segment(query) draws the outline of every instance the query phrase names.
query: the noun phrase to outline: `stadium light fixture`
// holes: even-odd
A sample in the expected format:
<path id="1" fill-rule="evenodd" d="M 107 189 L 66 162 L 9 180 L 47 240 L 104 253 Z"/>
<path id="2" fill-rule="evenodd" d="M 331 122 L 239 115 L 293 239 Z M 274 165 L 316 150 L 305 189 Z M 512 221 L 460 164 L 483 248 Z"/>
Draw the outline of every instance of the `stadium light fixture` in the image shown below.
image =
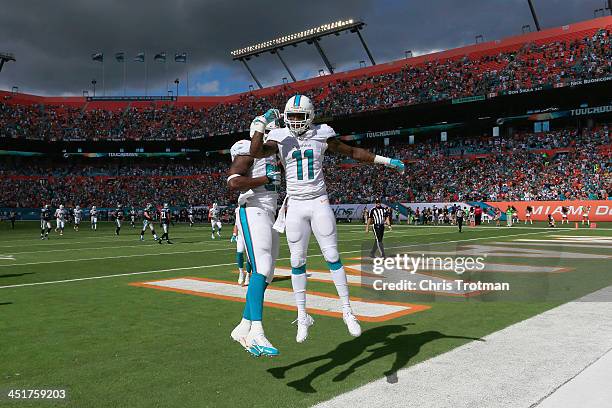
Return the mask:
<path id="1" fill-rule="evenodd" d="M 531 26 L 528 24 L 522 26 L 522 33 L 524 34 L 526 32 L 531 32 Z"/>
<path id="2" fill-rule="evenodd" d="M 528 0 L 528 4 L 530 8 L 530 9 L 535 25 L 537 31 L 541 31 L 540 25 L 539 22 L 536 11 L 533 5 L 532 0 Z"/>
<path id="3" fill-rule="evenodd" d="M 17 86 L 13 86 L 11 90 L 11 91 L 13 95 L 19 93 L 19 87 Z"/>
<path id="4" fill-rule="evenodd" d="M 180 81 L 179 78 L 176 78 L 174 81 L 174 82 L 176 86 L 176 96 L 178 100 L 179 92 L 179 85 Z"/>
<path id="5" fill-rule="evenodd" d="M 0 71 L 1 71 L 3 67 L 5 62 L 9 62 L 11 61 L 15 62 L 16 60 L 14 54 L 10 53 L 0 53 Z"/>
<path id="6" fill-rule="evenodd" d="M 480 34 L 480 35 L 475 36 L 475 42 L 476 44 L 484 42 L 484 36 Z"/>
<path id="7" fill-rule="evenodd" d="M 597 18 L 599 13 L 601 13 L 601 17 L 603 17 L 605 16 L 605 12 L 604 8 L 599 8 L 594 10 L 594 18 Z"/>
<path id="8" fill-rule="evenodd" d="M 231 51 L 231 55 L 236 59 L 247 56 L 253 55 L 256 53 L 266 52 L 279 47 L 312 39 L 325 35 L 337 33 L 354 27 L 365 23 L 351 19 L 341 20 L 331 23 L 324 24 L 320 26 L 295 33 L 281 36 L 277 38 Z"/>
<path id="9" fill-rule="evenodd" d="M 360 60 L 362 61 L 359 61 L 359 64 L 360 68 L 365 68 L 366 66 L 366 64 L 364 60 Z"/>
<path id="10" fill-rule="evenodd" d="M 411 58 L 412 58 L 413 54 L 411 50 L 407 50 L 406 52 L 405 50 L 405 57 L 406 59 Z"/>

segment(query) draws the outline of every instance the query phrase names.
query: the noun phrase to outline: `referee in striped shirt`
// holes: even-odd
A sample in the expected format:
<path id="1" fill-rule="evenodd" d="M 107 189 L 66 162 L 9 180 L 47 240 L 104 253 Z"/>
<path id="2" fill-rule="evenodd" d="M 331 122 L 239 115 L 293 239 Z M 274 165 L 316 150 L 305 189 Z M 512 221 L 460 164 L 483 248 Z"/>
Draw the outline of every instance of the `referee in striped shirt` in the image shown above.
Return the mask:
<path id="1" fill-rule="evenodd" d="M 370 257 L 374 258 L 377 250 L 378 250 L 383 258 L 386 258 L 384 249 L 383 238 L 385 226 L 385 222 L 388 214 L 385 207 L 381 206 L 380 198 L 375 200 L 376 206 L 370 210 L 368 221 L 366 227 L 366 233 L 369 232 L 370 225 L 372 225 L 375 236 L 375 241 L 371 251 L 370 252 Z"/>

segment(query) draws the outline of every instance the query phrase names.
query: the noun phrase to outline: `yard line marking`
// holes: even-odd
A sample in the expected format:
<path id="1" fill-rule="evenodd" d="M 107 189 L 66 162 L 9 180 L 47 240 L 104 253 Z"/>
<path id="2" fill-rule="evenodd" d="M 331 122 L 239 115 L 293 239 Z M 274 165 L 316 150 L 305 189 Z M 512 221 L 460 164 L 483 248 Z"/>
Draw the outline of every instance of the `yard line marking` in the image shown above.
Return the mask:
<path id="1" fill-rule="evenodd" d="M 21 287 L 73 282 L 110 278 L 144 274 L 159 273 L 184 270 L 190 270 L 202 268 L 208 268 L 235 265 L 235 261 L 231 263 L 228 263 L 212 265 L 206 265 L 178 268 L 174 268 L 150 271 L 132 272 L 120 274 L 107 275 L 92 277 L 40 282 L 0 286 L 0 289 L 4 289 Z M 455 240 L 435 243 L 438 244 L 453 243 L 465 241 L 470 241 L 482 239 L 491 239 L 509 237 L 506 235 L 502 236 L 494 237 L 483 237 L 464 240 Z M 532 232 L 534 233 L 517 234 L 513 234 L 514 236 L 518 236 L 538 234 L 542 234 L 547 232 Z M 348 254 L 361 252 L 361 250 L 342 251 L 340 254 Z M 322 257 L 322 254 L 312 254 L 307 256 L 307 258 L 316 257 Z M 277 261 L 288 260 L 291 258 L 287 257 L 285 258 L 278 258 Z M 414 244 L 402 246 L 403 247 L 422 245 L 423 244 Z"/>
<path id="2" fill-rule="evenodd" d="M 204 278 L 185 277 L 147 282 L 134 282 L 129 284 L 134 286 L 161 290 L 244 303 L 247 288 L 233 282 Z M 378 322 L 385 321 L 424 310 L 429 309 L 429 306 L 395 302 L 371 301 L 354 299 L 351 303 L 352 310 L 361 321 Z M 337 311 L 339 298 L 333 295 L 319 292 L 307 291 L 308 297 L 309 313 L 342 318 L 342 313 Z M 292 289 L 273 287 L 269 287 L 266 291 L 266 299 L 263 305 L 284 310 L 295 311 L 295 301 Z"/>
<path id="3" fill-rule="evenodd" d="M 15 260 L 14 255 L 0 255 L 0 260 Z"/>

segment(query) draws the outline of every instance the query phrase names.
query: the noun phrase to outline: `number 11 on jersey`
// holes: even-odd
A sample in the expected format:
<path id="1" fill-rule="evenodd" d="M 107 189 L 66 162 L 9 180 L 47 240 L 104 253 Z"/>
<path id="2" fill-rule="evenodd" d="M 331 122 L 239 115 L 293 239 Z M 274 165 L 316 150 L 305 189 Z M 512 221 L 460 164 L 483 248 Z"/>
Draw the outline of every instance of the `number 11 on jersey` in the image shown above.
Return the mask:
<path id="1" fill-rule="evenodd" d="M 304 180 L 303 171 L 302 159 L 307 157 L 308 163 L 308 179 L 310 180 L 314 179 L 314 154 L 313 149 L 308 149 L 303 152 L 303 156 L 301 150 L 295 150 L 292 154 L 292 158 L 296 159 L 297 167 L 297 176 L 298 180 Z"/>

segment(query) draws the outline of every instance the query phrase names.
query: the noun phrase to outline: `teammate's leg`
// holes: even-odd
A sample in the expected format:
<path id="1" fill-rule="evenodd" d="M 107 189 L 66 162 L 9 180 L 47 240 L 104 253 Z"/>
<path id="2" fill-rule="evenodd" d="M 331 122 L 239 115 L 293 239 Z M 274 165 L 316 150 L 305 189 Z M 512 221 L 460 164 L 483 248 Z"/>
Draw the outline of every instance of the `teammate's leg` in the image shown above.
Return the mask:
<path id="1" fill-rule="evenodd" d="M 243 319 L 239 325 L 245 330 L 250 319 L 250 325 L 248 335 L 244 341 L 250 352 L 257 356 L 263 355 L 272 356 L 279 355 L 278 350 L 266 339 L 262 323 L 263 315 L 264 292 L 273 278 L 274 268 L 274 260 L 273 256 L 274 242 L 272 225 L 273 221 L 273 215 L 268 213 L 264 210 L 256 207 L 241 207 L 239 211 L 239 227 L 241 236 L 243 237 L 245 249 L 252 266 L 252 274 L 247 291 L 245 309 L 243 313 Z"/>
<path id="2" fill-rule="evenodd" d="M 308 328 L 313 324 L 314 320 L 307 314 L 306 303 L 306 290 L 307 284 L 306 267 L 307 251 L 311 234 L 310 215 L 311 213 L 310 200 L 305 201 L 290 199 L 288 205 L 286 217 L 286 235 L 290 253 L 292 272 L 291 278 L 298 314 L 296 321 L 298 328 L 296 338 L 297 343 L 305 341 L 308 335 Z"/>
<path id="3" fill-rule="evenodd" d="M 240 285 L 244 284 L 245 280 L 244 262 L 245 252 L 245 247 L 243 237 L 239 230 L 236 239 L 236 264 L 239 270 L 238 284 Z"/>
<path id="4" fill-rule="evenodd" d="M 361 328 L 351 309 L 347 279 L 346 274 L 337 249 L 337 237 L 335 217 L 328 200 L 317 199 L 309 201 L 313 209 L 312 220 L 312 229 L 324 257 L 328 264 L 336 289 L 341 301 L 343 314 L 343 318 L 348 328 L 351 335 L 355 337 L 361 335 Z"/>
<path id="5" fill-rule="evenodd" d="M 221 237 L 221 233 L 222 225 L 221 221 L 217 221 L 216 223 L 217 229 L 217 236 L 220 237 Z"/>

